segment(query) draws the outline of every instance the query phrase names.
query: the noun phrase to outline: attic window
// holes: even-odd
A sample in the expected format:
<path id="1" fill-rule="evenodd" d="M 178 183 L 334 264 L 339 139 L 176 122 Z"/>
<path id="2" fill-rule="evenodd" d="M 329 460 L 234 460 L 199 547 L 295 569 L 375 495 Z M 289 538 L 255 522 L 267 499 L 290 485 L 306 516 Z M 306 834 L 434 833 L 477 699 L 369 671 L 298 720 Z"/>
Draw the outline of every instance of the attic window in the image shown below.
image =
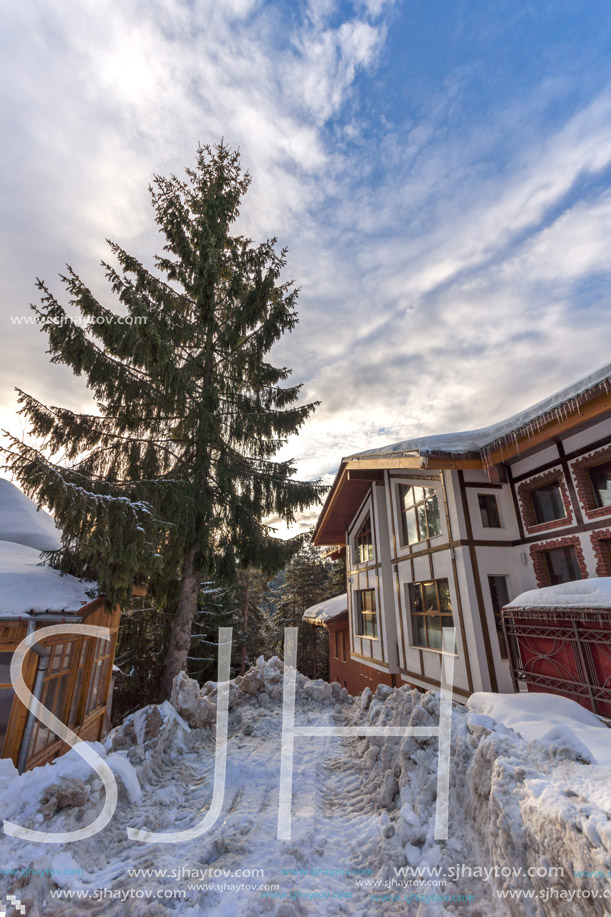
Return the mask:
<path id="1" fill-rule="evenodd" d="M 373 549 L 373 541 L 370 515 L 367 516 L 357 533 L 355 540 L 356 558 L 356 563 L 365 563 L 373 560 L 374 556 Z"/>

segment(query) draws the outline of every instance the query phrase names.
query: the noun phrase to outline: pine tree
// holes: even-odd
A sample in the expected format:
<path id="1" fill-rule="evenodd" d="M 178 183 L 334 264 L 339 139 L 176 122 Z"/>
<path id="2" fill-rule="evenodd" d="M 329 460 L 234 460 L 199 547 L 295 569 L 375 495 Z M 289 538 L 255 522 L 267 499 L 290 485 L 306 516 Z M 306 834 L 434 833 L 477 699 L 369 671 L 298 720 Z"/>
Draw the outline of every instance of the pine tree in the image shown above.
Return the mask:
<path id="1" fill-rule="evenodd" d="M 48 337 L 51 362 L 66 364 L 87 383 L 97 402 L 97 410 L 87 415 L 45 405 L 19 390 L 20 411 L 28 418 L 37 445 L 11 438 L 6 465 L 29 495 L 50 508 L 64 533 L 62 552 L 55 559 L 64 570 L 94 571 L 109 602 L 128 602 L 133 580 L 146 581 L 157 607 L 173 612 L 161 693 L 168 697 L 174 676 L 185 667 L 202 580 L 230 584 L 238 568 L 255 567 L 270 575 L 299 549 L 302 539 L 280 540 L 262 520 L 274 514 L 291 523 L 295 513 L 319 501 L 323 489 L 318 482 L 297 482 L 292 460 L 273 460 L 278 450 L 314 410 L 315 404 L 297 405 L 300 387 L 285 385 L 290 369 L 271 365 L 265 358 L 274 343 L 297 324 L 295 305 L 298 292 L 292 281 L 281 281 L 287 250 L 277 251 L 275 238 L 255 246 L 250 238 L 229 234 L 251 179 L 241 168 L 239 154 L 222 145 L 198 148 L 196 168 L 186 170 L 186 180 L 156 176 L 150 190 L 157 224 L 165 239 L 164 254 L 155 257 L 152 271 L 114 242 L 108 242 L 117 266 L 102 262 L 111 289 L 126 313 L 121 316 L 98 300 L 70 266 L 62 280 L 78 322 L 42 281 L 38 281 L 42 302 L 32 307 Z"/>
<path id="2" fill-rule="evenodd" d="M 219 627 L 232 627 L 236 624 L 230 596 L 231 589 L 224 587 L 220 587 L 210 582 L 203 583 L 199 594 L 198 605 L 192 627 L 192 639 L 185 671 L 193 678 L 202 683 L 217 679 L 218 633 Z M 235 632 L 234 630 L 233 652 L 235 656 Z"/>
<path id="3" fill-rule="evenodd" d="M 264 609 L 262 600 L 267 585 L 263 573 L 252 568 L 239 571 L 236 582 L 227 592 L 224 608 L 231 609 L 233 616 L 233 653 L 232 660 L 237 673 L 242 674 L 252 665 L 261 654 L 269 656 L 271 619 Z"/>
<path id="4" fill-rule="evenodd" d="M 307 541 L 299 552 L 289 562 L 284 569 L 283 576 L 269 584 L 268 604 L 273 608 L 272 621 L 276 637 L 276 651 L 283 655 L 284 627 L 299 627 L 297 665 L 300 672 L 314 678 L 328 676 L 328 635 L 324 629 L 303 622 L 303 615 L 306 609 L 324 600 L 345 591 L 345 578 L 342 587 L 338 589 L 338 582 L 341 575 L 336 572 L 336 565 L 324 560 L 317 548 Z"/>

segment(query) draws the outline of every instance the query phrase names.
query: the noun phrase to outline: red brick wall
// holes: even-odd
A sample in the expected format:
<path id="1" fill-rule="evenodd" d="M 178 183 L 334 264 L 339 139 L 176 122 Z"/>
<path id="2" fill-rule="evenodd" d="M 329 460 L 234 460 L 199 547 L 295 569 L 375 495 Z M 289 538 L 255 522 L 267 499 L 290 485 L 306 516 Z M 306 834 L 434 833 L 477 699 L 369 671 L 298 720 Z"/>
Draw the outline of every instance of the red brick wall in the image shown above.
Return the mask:
<path id="1" fill-rule="evenodd" d="M 546 562 L 543 555 L 545 551 L 571 546 L 575 548 L 576 555 L 582 578 L 588 578 L 588 572 L 579 538 L 577 536 L 560 538 L 531 545 L 530 552 L 538 588 L 542 588 L 550 585 L 549 577 Z"/>
<path id="2" fill-rule="evenodd" d="M 593 548 L 597 563 L 596 570 L 596 575 L 600 577 L 611 577 L 611 529 L 605 529 L 591 533 L 591 539 Z"/>
<path id="3" fill-rule="evenodd" d="M 573 462 L 571 466 L 575 479 L 577 493 L 582 507 L 586 516 L 591 519 L 607 516 L 611 516 L 611 507 L 597 507 L 596 501 L 588 471 L 592 467 L 603 464 L 611 458 L 611 444 Z"/>
<path id="4" fill-rule="evenodd" d="M 528 534 L 543 533 L 564 525 L 571 524 L 573 520 L 573 513 L 565 480 L 561 469 L 554 469 L 529 479 L 518 486 L 517 490 L 523 521 Z M 565 510 L 565 516 L 559 519 L 544 523 L 537 523 L 530 491 L 553 483 L 559 483 Z"/>
<path id="5" fill-rule="evenodd" d="M 329 644 L 330 682 L 337 682 L 348 690 L 350 694 L 354 696 L 359 694 L 368 686 L 373 692 L 379 684 L 394 685 L 390 675 L 358 661 L 350 658 L 349 626 L 347 619 L 339 621 L 330 621 L 327 625 L 329 632 Z M 342 633 L 346 648 L 346 660 L 341 659 L 341 650 L 339 656 L 335 657 L 336 638 L 340 641 L 341 647 Z"/>

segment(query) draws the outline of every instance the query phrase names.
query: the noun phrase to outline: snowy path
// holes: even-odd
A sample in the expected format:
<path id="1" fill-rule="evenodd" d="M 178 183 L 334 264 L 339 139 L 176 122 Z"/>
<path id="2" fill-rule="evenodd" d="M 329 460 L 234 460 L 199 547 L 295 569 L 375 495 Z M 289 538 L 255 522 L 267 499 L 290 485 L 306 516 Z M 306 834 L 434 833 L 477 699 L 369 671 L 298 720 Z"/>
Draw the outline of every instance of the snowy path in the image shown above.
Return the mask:
<path id="1" fill-rule="evenodd" d="M 590 871 L 611 869 L 610 765 L 583 763 L 583 746 L 567 728 L 560 730 L 560 745 L 528 742 L 487 715 L 456 706 L 452 716 L 451 784 L 448 841 L 434 840 L 438 745 L 437 738 L 373 735 L 365 739 L 295 737 L 291 841 L 277 840 L 282 709 L 281 662 L 273 659 L 232 683 L 225 796 L 221 816 L 206 835 L 178 844 L 149 844 L 128 839 L 128 827 L 171 833 L 198 825 L 210 807 L 214 776 L 214 742 L 209 725 L 214 720 L 215 688 L 186 681 L 175 703 L 194 728 L 190 730 L 169 703 L 139 711 L 109 737 L 106 762 L 125 776 L 117 812 L 104 830 L 88 840 L 56 846 L 0 837 L 0 861 L 4 868 L 53 869 L 54 874 L 10 878 L 1 891 L 19 895 L 29 917 L 108 914 L 112 917 L 314 917 L 554 917 L 558 912 L 577 917 L 608 914 L 602 894 L 610 883 Z M 24 826 L 52 832 L 90 825 L 102 806 L 102 784 L 73 751 L 55 764 L 16 778 L 0 774 L 2 816 Z M 439 698 L 415 691 L 379 689 L 376 695 L 352 700 L 346 693 L 298 676 L 296 725 L 434 726 L 439 722 Z M 84 799 L 57 810 L 45 800 L 58 796 L 58 786 L 77 777 Z M 545 899 L 549 890 L 559 895 L 584 891 L 582 899 Z M 544 864 L 561 870 L 551 876 L 525 872 Z M 603 750 L 611 735 L 599 726 L 595 737 Z M 501 896 L 516 893 L 536 896 L 512 900 Z"/>
<path id="2" fill-rule="evenodd" d="M 180 903 L 180 913 L 218 917 L 267 913 L 298 914 L 404 914 L 403 906 L 372 903 L 370 890 L 355 887 L 354 874 L 362 848 L 379 843 L 382 830 L 372 806 L 365 801 L 360 784 L 360 768 L 353 743 L 345 739 L 303 740 L 297 742 L 293 803 L 293 829 L 291 841 L 277 841 L 277 830 L 281 713 L 279 709 L 264 712 L 265 736 L 236 734 L 230 737 L 224 811 L 210 833 L 185 844 L 153 846 L 130 841 L 125 833 L 128 826 L 171 831 L 189 828 L 201 819 L 210 802 L 213 778 L 213 744 L 209 738 L 194 751 L 177 759 L 174 752 L 167 753 L 154 769 L 138 805 L 123 804 L 105 831 L 89 841 L 72 845 L 71 853 L 77 864 L 90 870 L 90 878 L 81 877 L 80 888 L 147 889 L 154 890 L 202 885 L 202 890 L 189 889 L 188 903 Z M 185 870 L 224 870 L 227 878 L 199 880 L 134 876 L 134 870 Z M 127 913 L 125 900 L 80 900 L 78 913 L 120 915 Z M 265 899 L 256 891 L 204 890 L 204 884 L 277 885 L 287 899 Z M 74 913 L 75 902 L 47 902 L 45 912 L 54 917 Z M 263 878 L 233 878 L 236 870 L 263 870 Z M 169 914 L 170 901 L 163 907 L 147 906 L 146 914 Z M 314 712 L 300 722 L 320 724 L 320 712 Z M 130 913 L 139 913 L 137 905 L 130 903 Z M 299 896 L 299 907 L 291 899 L 291 893 Z M 320 894 L 328 897 L 309 899 L 305 896 Z M 343 716 L 335 719 L 345 725 Z"/>

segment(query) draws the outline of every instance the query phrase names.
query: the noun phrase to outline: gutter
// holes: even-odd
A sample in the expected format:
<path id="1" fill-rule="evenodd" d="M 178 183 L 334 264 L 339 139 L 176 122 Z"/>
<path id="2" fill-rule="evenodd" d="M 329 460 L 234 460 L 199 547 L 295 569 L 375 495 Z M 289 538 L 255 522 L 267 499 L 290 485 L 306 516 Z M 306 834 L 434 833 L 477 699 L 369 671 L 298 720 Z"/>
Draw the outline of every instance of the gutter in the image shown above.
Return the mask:
<path id="1" fill-rule="evenodd" d="M 0 617 L 0 621 L 9 622 L 27 622 L 27 624 L 40 622 L 59 623 L 82 623 L 83 619 L 82 616 L 70 613 L 64 613 L 58 612 L 54 613 L 40 612 L 32 612 L 26 614 L 4 615 Z M 28 628 L 28 634 L 31 632 Z"/>

